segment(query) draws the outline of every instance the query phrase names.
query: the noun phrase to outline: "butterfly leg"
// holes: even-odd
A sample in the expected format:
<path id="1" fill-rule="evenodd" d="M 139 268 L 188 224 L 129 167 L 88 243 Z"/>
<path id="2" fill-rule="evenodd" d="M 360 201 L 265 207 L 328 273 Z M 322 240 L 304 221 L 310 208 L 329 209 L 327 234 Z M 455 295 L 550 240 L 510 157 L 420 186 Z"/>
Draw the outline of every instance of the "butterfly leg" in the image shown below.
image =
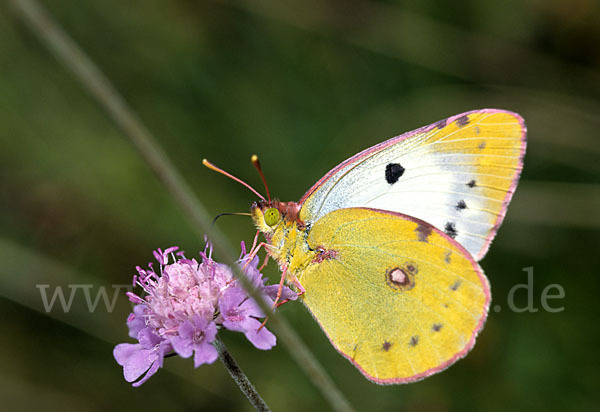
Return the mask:
<path id="1" fill-rule="evenodd" d="M 305 292 L 305 290 L 304 288 L 298 280 L 298 279 L 294 277 L 294 278 L 291 282 L 299 291 L 298 295 L 297 295 L 298 297 L 302 296 Z"/>
<path id="2" fill-rule="evenodd" d="M 254 258 L 257 254 L 260 249 L 260 248 L 265 247 L 270 245 L 266 244 L 268 243 L 262 242 L 255 247 L 253 245 L 253 248 L 249 254 L 247 260 L 242 269 L 243 270 L 245 270 L 249 264 Z M 267 250 L 266 248 L 267 252 L 268 254 L 268 248 Z"/>
<path id="3" fill-rule="evenodd" d="M 256 234 L 254 238 L 252 246 L 250 250 L 252 251 L 256 247 L 258 239 L 260 232 L 260 230 L 257 230 Z"/>
<path id="4" fill-rule="evenodd" d="M 262 271 L 266 266 L 269 260 L 270 255 L 268 254 L 266 254 L 263 264 L 260 266 L 259 271 L 259 272 L 263 272 Z"/>
<path id="5" fill-rule="evenodd" d="M 287 266 L 283 268 L 282 275 L 280 280 L 276 297 L 275 301 L 274 301 L 272 309 L 274 309 L 279 306 L 278 303 L 282 293 L 287 271 Z M 286 302 L 282 302 L 281 304 L 285 303 Z"/>
<path id="6" fill-rule="evenodd" d="M 282 275 L 282 279 L 280 282 L 277 297 L 273 306 L 273 309 L 280 306 L 289 301 L 291 300 L 289 299 L 285 299 L 281 301 L 279 301 L 279 300 L 281 296 L 283 285 L 283 280 L 286 278 L 285 269 Z M 295 277 L 292 281 L 292 282 L 300 292 L 296 295 L 299 297 L 303 295 L 305 293 L 305 289 L 303 287 Z"/>
<path id="7" fill-rule="evenodd" d="M 305 290 L 301 284 L 299 283 L 297 279 L 294 279 L 292 282 L 296 287 L 299 291 L 300 292 L 296 295 L 299 297 L 302 296 L 305 292 Z M 285 299 L 279 302 L 276 302 L 276 307 L 278 307 L 290 301 L 290 299 Z"/>
<path id="8" fill-rule="evenodd" d="M 257 245 L 258 238 L 260 233 L 261 233 L 258 229 L 254 238 L 252 246 L 250 250 L 252 252 L 254 251 Z M 263 262 L 263 263 L 258 270 L 261 272 L 267 264 L 268 262 L 269 256 L 268 252 Z M 253 256 L 256 254 L 255 252 Z"/>
<path id="9" fill-rule="evenodd" d="M 279 301 L 280 298 L 282 293 L 284 283 L 286 276 L 287 270 L 287 266 L 285 266 L 282 271 L 282 275 L 279 284 L 277 293 L 271 309 L 273 310 L 276 308 L 289 301 L 289 299 L 286 299 L 280 302 Z M 264 320 L 260 326 L 257 331 L 258 332 L 264 327 L 268 319 L 268 315 Z"/>

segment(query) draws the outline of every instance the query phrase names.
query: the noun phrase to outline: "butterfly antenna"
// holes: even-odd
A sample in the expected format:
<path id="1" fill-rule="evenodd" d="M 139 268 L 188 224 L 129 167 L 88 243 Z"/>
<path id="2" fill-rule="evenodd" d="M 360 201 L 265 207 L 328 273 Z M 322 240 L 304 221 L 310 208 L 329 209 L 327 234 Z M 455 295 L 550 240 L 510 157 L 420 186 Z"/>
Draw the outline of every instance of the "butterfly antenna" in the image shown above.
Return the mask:
<path id="1" fill-rule="evenodd" d="M 236 212 L 233 213 L 222 213 L 216 216 L 213 220 L 210 226 L 211 230 L 215 224 L 218 219 L 223 216 L 250 216 L 252 215 L 250 213 Z"/>
<path id="2" fill-rule="evenodd" d="M 267 183 L 264 175 L 257 155 L 255 154 L 251 156 L 251 161 L 253 165 L 257 170 L 263 182 L 269 202 L 271 202 L 271 199 Z"/>
<path id="3" fill-rule="evenodd" d="M 210 162 L 206 159 L 203 159 L 202 164 L 208 168 L 212 170 L 222 174 L 243 185 L 250 190 L 261 199 L 265 201 L 265 198 L 253 188 L 248 184 L 240 179 L 221 169 L 216 166 Z"/>

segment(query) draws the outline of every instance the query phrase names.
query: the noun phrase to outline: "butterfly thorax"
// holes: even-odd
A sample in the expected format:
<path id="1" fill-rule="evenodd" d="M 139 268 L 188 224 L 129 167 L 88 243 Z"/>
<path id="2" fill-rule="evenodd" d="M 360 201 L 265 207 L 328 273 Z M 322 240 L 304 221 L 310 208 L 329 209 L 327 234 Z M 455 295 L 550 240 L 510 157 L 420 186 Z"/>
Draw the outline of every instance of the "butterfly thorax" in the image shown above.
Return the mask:
<path id="1" fill-rule="evenodd" d="M 308 226 L 298 218 L 299 205 L 294 202 L 280 202 L 275 200 L 270 202 L 257 202 L 252 205 L 251 212 L 252 217 L 257 229 L 261 231 L 264 235 L 268 244 L 266 248 L 271 257 L 275 259 L 282 270 L 286 268 L 288 279 L 294 279 L 297 273 L 301 272 L 315 257 L 317 252 L 311 248 L 307 241 L 308 233 Z M 277 222 L 271 226 L 266 223 L 265 218 L 265 212 L 271 208 L 276 208 L 279 212 L 279 218 Z"/>

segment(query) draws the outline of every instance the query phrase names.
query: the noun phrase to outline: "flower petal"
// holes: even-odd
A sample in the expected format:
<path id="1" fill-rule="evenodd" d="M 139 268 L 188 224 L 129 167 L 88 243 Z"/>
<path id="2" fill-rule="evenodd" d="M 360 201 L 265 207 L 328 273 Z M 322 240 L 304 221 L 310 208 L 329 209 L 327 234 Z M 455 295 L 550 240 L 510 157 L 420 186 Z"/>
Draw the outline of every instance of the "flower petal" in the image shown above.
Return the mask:
<path id="1" fill-rule="evenodd" d="M 157 356 L 156 351 L 149 349 L 143 349 L 141 345 L 137 344 L 120 344 L 115 347 L 113 354 L 118 363 L 123 366 L 124 379 L 128 382 L 132 382 L 139 378 L 143 373 L 147 371 L 156 360 Z"/>
<path id="2" fill-rule="evenodd" d="M 255 327 L 255 323 L 255 322 L 259 322 L 255 319 L 250 317 L 241 317 L 234 320 L 228 319 L 223 320 L 223 326 L 228 329 L 234 331 L 241 332 L 245 333 L 245 332 L 250 330 Z M 260 323 L 257 324 L 260 326 Z"/>
<path id="3" fill-rule="evenodd" d="M 194 334 L 196 329 L 194 325 L 191 321 L 185 321 L 178 327 L 178 335 L 171 337 L 169 340 L 173 347 L 173 349 L 177 354 L 183 358 L 189 358 L 193 353 L 193 342 Z"/>
<path id="4" fill-rule="evenodd" d="M 123 366 L 134 353 L 141 349 L 141 345 L 135 344 L 124 343 L 116 345 L 113 351 L 113 355 L 115 359 L 119 365 Z"/>
<path id="5" fill-rule="evenodd" d="M 174 336 L 169 339 L 174 351 L 181 357 L 184 358 L 189 358 L 193 353 L 192 339 L 188 338 L 184 338 L 179 336 Z"/>
<path id="6" fill-rule="evenodd" d="M 265 317 L 265 314 L 254 299 L 248 298 L 247 300 L 242 303 L 239 307 L 240 311 L 241 311 L 247 315 L 245 316 L 251 316 L 259 318 L 261 318 Z"/>
<path id="7" fill-rule="evenodd" d="M 170 342 L 163 340 L 159 345 L 158 355 L 158 359 L 157 361 L 160 367 L 162 367 L 163 366 L 164 358 L 166 354 L 173 351 L 173 348 Z"/>
<path id="8" fill-rule="evenodd" d="M 144 316 L 146 308 L 146 305 L 136 305 L 133 311 L 128 318 L 127 323 L 129 330 L 129 336 L 133 338 L 137 339 L 138 334 L 142 329 L 146 327 Z"/>
<path id="9" fill-rule="evenodd" d="M 217 333 L 217 327 L 215 323 L 216 322 L 212 322 L 205 328 L 204 333 L 205 339 L 207 343 L 211 343 L 215 340 Z"/>
<path id="10" fill-rule="evenodd" d="M 155 346 L 159 344 L 162 339 L 154 333 L 154 330 L 150 327 L 146 327 L 140 331 L 137 336 L 138 339 L 143 348 L 148 349 L 154 348 Z"/>
<path id="11" fill-rule="evenodd" d="M 266 327 L 262 327 L 259 332 L 258 330 L 262 323 L 255 319 L 250 319 L 252 320 L 246 323 L 250 324 L 253 320 L 253 325 L 246 330 L 245 333 L 246 338 L 257 348 L 263 350 L 268 350 L 276 345 L 276 338 L 274 334 L 269 331 Z"/>
<path id="12" fill-rule="evenodd" d="M 288 300 L 297 300 L 298 294 L 286 286 L 283 286 L 279 301 Z M 262 290 L 264 294 L 274 300 L 275 300 L 277 295 L 279 286 L 277 283 L 273 285 L 269 285 L 265 286 Z"/>
<path id="13" fill-rule="evenodd" d="M 212 344 L 205 342 L 203 342 L 198 344 L 194 345 L 194 367 L 198 367 L 204 364 L 211 364 L 217 359 L 218 355 L 216 348 Z"/>
<path id="14" fill-rule="evenodd" d="M 219 299 L 219 308 L 222 315 L 224 316 L 228 313 L 233 309 L 238 307 L 242 303 L 246 296 L 246 293 L 242 289 L 235 287 L 231 287 L 226 289 Z"/>
<path id="15" fill-rule="evenodd" d="M 138 387 L 144 383 L 152 376 L 157 372 L 161 365 L 160 364 L 158 360 L 157 360 L 152 363 L 152 364 L 150 368 L 142 379 L 132 384 L 133 387 Z"/>
<path id="16" fill-rule="evenodd" d="M 186 321 L 185 321 L 180 325 L 178 329 L 178 333 L 181 338 L 190 339 L 192 339 L 196 328 L 194 324 L 190 321 L 188 320 Z"/>

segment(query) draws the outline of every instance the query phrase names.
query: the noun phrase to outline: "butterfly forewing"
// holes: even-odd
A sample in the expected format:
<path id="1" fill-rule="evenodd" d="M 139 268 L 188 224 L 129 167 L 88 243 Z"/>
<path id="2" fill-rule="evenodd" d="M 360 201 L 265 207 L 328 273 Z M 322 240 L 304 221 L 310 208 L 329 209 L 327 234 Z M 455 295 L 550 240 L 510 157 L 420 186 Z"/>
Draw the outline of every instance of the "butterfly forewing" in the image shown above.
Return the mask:
<path id="1" fill-rule="evenodd" d="M 311 224 L 335 209 L 353 207 L 368 207 L 398 212 L 424 220 L 447 234 L 463 246 L 478 260 L 484 256 L 502 220 L 520 174 L 525 147 L 525 128 L 522 118 L 514 113 L 491 109 L 465 113 L 391 139 L 364 151 L 342 163 L 327 174 L 301 199 L 300 219 Z"/>
<path id="2" fill-rule="evenodd" d="M 363 208 L 351 208 L 332 211 L 316 222 L 310 230 L 307 240 L 309 246 L 320 253 L 297 277 L 305 289 L 304 301 L 338 351 L 356 365 L 366 377 L 378 383 L 400 383 L 418 380 L 444 369 L 463 356 L 472 348 L 477 334 L 486 319 L 490 296 L 487 280 L 478 265 L 458 243 L 426 223 L 400 214 Z"/>

